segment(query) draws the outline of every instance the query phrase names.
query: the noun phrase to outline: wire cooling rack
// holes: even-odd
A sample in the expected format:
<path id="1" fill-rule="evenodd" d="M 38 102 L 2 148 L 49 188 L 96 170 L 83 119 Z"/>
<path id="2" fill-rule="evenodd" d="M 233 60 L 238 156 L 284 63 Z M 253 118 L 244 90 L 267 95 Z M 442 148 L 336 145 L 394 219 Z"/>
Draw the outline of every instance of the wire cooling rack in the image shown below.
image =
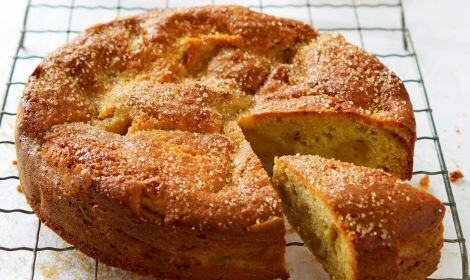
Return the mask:
<path id="1" fill-rule="evenodd" d="M 112 274 L 102 272 L 111 269 L 89 258 L 68 253 L 77 251 L 54 235 L 47 227 L 43 227 L 22 197 L 15 189 L 18 184 L 17 170 L 14 166 L 14 132 L 15 110 L 27 77 L 50 49 L 40 48 L 47 42 L 56 47 L 70 39 L 87 25 L 97 22 L 156 8 L 171 8 L 183 5 L 226 4 L 224 0 L 199 2 L 183 1 L 147 1 L 103 0 L 96 5 L 96 1 L 62 0 L 49 1 L 29 0 L 26 8 L 21 35 L 11 68 L 0 112 L 0 187 L 4 188 L 0 201 L 0 279 L 7 279 L 115 279 L 119 272 Z M 428 279 L 469 279 L 468 260 L 463 234 L 431 108 L 416 53 L 410 33 L 406 26 L 402 2 L 348 0 L 344 2 L 320 2 L 315 0 L 283 1 L 254 0 L 241 3 L 250 8 L 279 16 L 295 18 L 307 22 L 324 32 L 341 32 L 350 40 L 378 57 L 402 78 L 410 94 L 414 108 L 418 129 L 415 160 L 414 182 L 424 175 L 431 176 L 432 192 L 443 201 L 447 208 L 445 220 L 445 243 L 439 269 Z M 297 272 L 295 250 L 303 250 L 304 256 L 309 255 L 298 236 L 293 233 L 287 235 L 287 253 L 288 267 L 293 278 L 300 279 L 309 272 L 304 270 L 305 262 L 300 264 L 302 272 Z M 45 27 L 37 23 L 39 18 L 53 24 Z M 53 253 L 52 265 L 47 266 L 47 258 L 51 259 Z M 137 277 L 126 273 L 125 279 Z M 61 270 L 66 270 L 68 274 L 63 275 Z"/>

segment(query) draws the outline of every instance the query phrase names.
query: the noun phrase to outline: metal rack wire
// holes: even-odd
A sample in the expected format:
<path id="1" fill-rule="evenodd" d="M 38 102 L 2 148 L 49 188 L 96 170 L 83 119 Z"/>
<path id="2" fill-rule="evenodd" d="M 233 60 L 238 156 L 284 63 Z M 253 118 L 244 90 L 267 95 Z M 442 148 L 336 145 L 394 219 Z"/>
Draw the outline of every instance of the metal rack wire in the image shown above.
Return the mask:
<path id="1" fill-rule="evenodd" d="M 350 9 L 354 12 L 355 26 L 339 26 L 323 28 L 317 28 L 321 31 L 357 32 L 361 46 L 364 47 L 364 32 L 401 32 L 401 36 L 403 52 L 397 53 L 374 53 L 378 58 L 385 58 L 410 59 L 416 65 L 418 79 L 406 79 L 402 81 L 406 84 L 415 84 L 419 86 L 424 102 L 424 107 L 414 109 L 415 115 L 425 114 L 428 120 L 431 134 L 418 137 L 417 141 L 432 141 L 439 164 L 439 170 L 418 170 L 413 172 L 414 175 L 423 174 L 429 175 L 442 176 L 443 184 L 445 188 L 446 196 L 444 203 L 450 210 L 455 231 L 456 238 L 446 238 L 445 243 L 458 243 L 461 263 L 461 278 L 433 278 L 437 279 L 456 279 L 469 280 L 468 258 L 461 226 L 449 179 L 448 174 L 427 93 L 415 48 L 409 31 L 406 26 L 405 17 L 402 1 L 391 3 L 387 2 L 359 3 L 355 0 L 351 0 L 347 3 L 336 4 L 328 3 L 313 3 L 315 0 L 307 0 L 299 4 L 300 1 L 279 4 L 273 3 L 264 3 L 260 0 L 256 4 L 246 5 L 251 8 L 263 11 L 275 9 L 279 11 L 290 8 L 301 9 L 307 9 L 308 15 L 307 21 L 313 25 L 314 17 L 311 11 L 317 8 L 319 12 L 322 8 L 335 9 Z M 39 60 L 43 59 L 43 55 L 21 55 L 21 51 L 24 46 L 26 38 L 32 34 L 47 34 L 54 33 L 65 34 L 67 42 L 71 36 L 80 31 L 72 29 L 72 19 L 76 10 L 100 11 L 114 11 L 116 16 L 120 16 L 122 12 L 136 12 L 150 10 L 154 7 L 123 5 L 123 0 L 115 0 L 115 5 L 86 5 L 76 4 L 76 0 L 70 0 L 65 4 L 51 4 L 29 0 L 24 15 L 23 26 L 6 87 L 0 112 L 0 132 L 3 128 L 4 117 L 13 117 L 17 114 L 12 111 L 6 111 L 7 103 L 12 90 L 12 86 L 25 86 L 25 81 L 18 81 L 13 79 L 20 60 Z M 59 12 L 67 11 L 68 15 L 65 29 L 36 29 L 28 26 L 28 14 L 35 9 L 46 9 Z M 400 26 L 383 26 L 365 27 L 361 25 L 360 9 L 378 9 L 378 8 L 398 10 Z M 0 237 L 0 251 L 14 252 L 19 251 L 27 251 L 32 252 L 32 263 L 29 278 L 35 279 L 37 253 L 43 251 L 51 251 L 60 252 L 74 250 L 72 246 L 64 247 L 39 247 L 39 242 L 42 222 L 38 221 L 35 231 L 35 238 L 34 247 L 4 247 Z M 8 214 L 17 213 L 24 215 L 35 214 L 28 209 L 4 209 L 0 204 L 0 213 Z M 7 176 L 0 177 L 0 181 L 18 180 L 18 176 L 6 174 Z M 0 139 L 0 145 L 9 145 L 14 149 L 14 142 L 9 139 Z M 172 8 L 170 0 L 166 0 L 155 7 Z M 98 279 L 99 262 L 95 261 L 94 266 L 94 279 Z M 289 247 L 303 246 L 303 242 L 289 242 L 285 245 Z M 213 0 L 211 4 L 220 4 Z M 0 165 L 8 163 L 0 162 Z"/>

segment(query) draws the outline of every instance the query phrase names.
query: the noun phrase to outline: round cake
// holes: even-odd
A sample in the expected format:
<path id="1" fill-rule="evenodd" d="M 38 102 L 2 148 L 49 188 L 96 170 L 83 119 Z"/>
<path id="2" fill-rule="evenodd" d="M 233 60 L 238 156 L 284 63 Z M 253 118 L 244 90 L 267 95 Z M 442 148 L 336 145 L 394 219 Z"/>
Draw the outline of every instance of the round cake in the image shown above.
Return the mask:
<path id="1" fill-rule="evenodd" d="M 272 164 L 273 156 L 291 154 L 315 154 L 382 169 L 404 179 L 411 177 L 415 130 L 415 123 L 408 95 L 401 81 L 376 58 L 346 41 L 342 36 L 320 34 L 308 25 L 294 20 L 277 18 L 236 6 L 209 6 L 174 10 L 158 10 L 93 26 L 45 58 L 30 77 L 19 105 L 17 120 L 16 144 L 20 182 L 27 200 L 42 222 L 79 250 L 104 263 L 139 273 L 173 279 L 271 279 L 288 277 L 284 264 L 285 232 L 281 203 L 262 164 Z"/>

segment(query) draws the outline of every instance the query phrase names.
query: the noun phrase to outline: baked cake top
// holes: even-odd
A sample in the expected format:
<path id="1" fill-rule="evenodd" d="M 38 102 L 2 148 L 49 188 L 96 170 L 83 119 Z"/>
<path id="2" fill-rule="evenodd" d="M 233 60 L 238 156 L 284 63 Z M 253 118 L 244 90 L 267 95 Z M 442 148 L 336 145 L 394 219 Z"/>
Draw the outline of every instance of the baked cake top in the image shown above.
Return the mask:
<path id="1" fill-rule="evenodd" d="M 281 110 L 303 110 L 351 112 L 381 122 L 392 122 L 414 131 L 414 120 L 408 96 L 401 81 L 375 58 L 348 43 L 339 35 L 320 35 L 308 25 L 294 20 L 277 18 L 236 6 L 208 6 L 204 7 L 172 10 L 159 10 L 93 26 L 75 39 L 45 58 L 30 77 L 19 106 L 17 133 L 18 147 L 25 150 L 62 174 L 66 182 L 76 178 L 91 185 L 94 190 L 70 189 L 71 194 L 90 191 L 127 205 L 135 215 L 140 216 L 149 211 L 159 217 L 158 223 L 173 225 L 178 224 L 194 229 L 241 230 L 282 216 L 278 198 L 271 188 L 268 176 L 246 141 L 236 121 L 240 115 Z"/>

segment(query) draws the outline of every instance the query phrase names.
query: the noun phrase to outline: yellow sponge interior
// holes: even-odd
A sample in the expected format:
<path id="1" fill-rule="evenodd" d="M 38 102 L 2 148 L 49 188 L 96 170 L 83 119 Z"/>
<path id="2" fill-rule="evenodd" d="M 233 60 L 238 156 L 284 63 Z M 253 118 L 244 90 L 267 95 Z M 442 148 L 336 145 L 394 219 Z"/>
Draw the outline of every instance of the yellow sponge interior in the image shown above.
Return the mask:
<path id="1" fill-rule="evenodd" d="M 379 168 L 403 179 L 410 177 L 411 164 L 409 160 L 412 156 L 410 151 L 400 137 L 389 131 L 355 117 L 337 114 L 326 114 L 318 115 L 307 114 L 303 115 L 291 115 L 279 117 L 252 117 L 242 118 L 239 123 L 247 139 L 254 150 L 264 163 L 272 163 L 274 156 L 290 155 L 295 154 L 315 154 L 327 158 L 332 158 L 364 166 Z"/>
<path id="2" fill-rule="evenodd" d="M 345 235 L 336 224 L 336 220 L 326 201 L 323 201 L 319 195 L 314 195 L 314 190 L 309 188 L 299 177 L 293 174 L 281 164 L 275 163 L 273 173 L 273 183 L 279 194 L 283 203 L 284 209 L 289 221 L 295 228 L 304 241 L 312 251 L 332 278 L 336 280 L 351 279 L 354 274 L 355 262 L 352 249 L 349 244 Z"/>

